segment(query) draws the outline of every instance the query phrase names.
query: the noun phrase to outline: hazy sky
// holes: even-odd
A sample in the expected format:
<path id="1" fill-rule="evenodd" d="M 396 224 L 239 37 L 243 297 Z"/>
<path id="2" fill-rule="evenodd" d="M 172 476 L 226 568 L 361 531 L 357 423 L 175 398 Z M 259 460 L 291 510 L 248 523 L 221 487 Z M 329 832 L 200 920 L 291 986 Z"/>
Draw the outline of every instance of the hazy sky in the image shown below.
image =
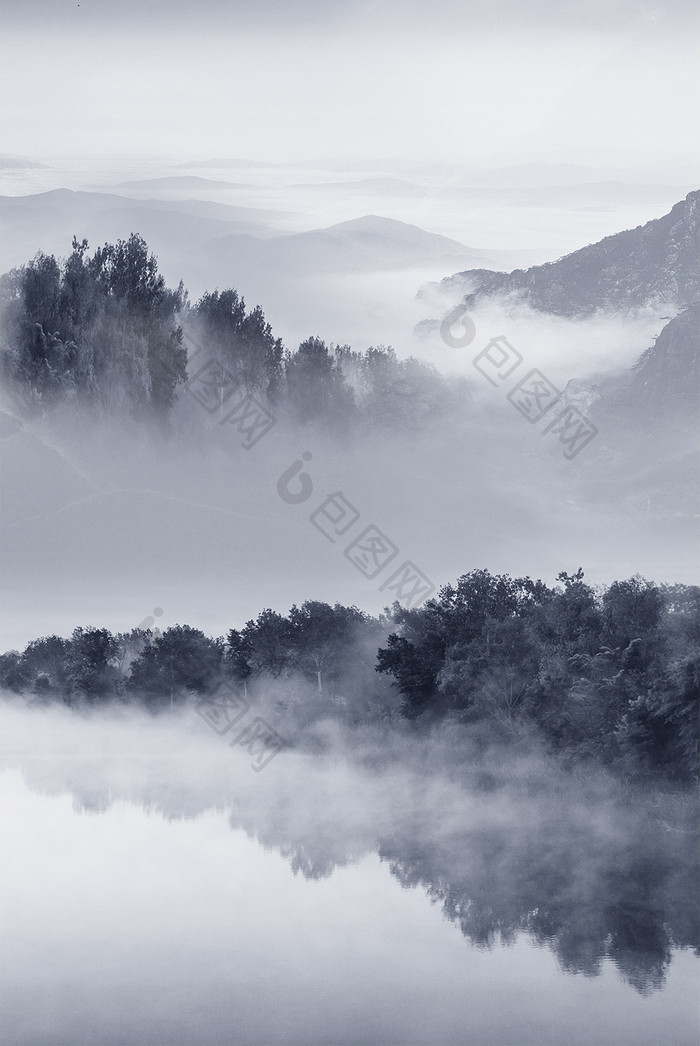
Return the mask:
<path id="1" fill-rule="evenodd" d="M 206 0 L 197 4 L 180 0 L 4 0 L 2 138 L 4 151 L 39 157 L 97 155 L 191 158 L 250 156 L 273 160 L 337 157 L 395 157 L 449 164 L 506 158 L 621 160 L 634 154 L 659 157 L 693 150 L 698 106 L 696 4 L 688 2 L 551 3 L 510 0 L 374 2 Z"/>

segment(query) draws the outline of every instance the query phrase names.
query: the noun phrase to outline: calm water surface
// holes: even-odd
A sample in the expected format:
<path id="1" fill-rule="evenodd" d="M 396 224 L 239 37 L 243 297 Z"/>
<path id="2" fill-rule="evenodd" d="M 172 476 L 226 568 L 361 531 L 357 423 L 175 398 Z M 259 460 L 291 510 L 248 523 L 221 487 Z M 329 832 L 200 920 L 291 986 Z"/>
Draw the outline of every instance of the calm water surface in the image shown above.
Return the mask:
<path id="1" fill-rule="evenodd" d="M 505 813 L 491 809 L 488 825 L 476 818 L 480 797 L 468 797 L 460 817 L 439 818 L 440 832 L 431 834 L 429 817 L 415 816 L 421 788 L 401 780 L 403 796 L 413 786 L 411 830 L 392 813 L 393 833 L 381 824 L 381 841 L 371 847 L 364 820 L 382 816 L 381 802 L 342 769 L 327 766 L 303 786 L 280 770 L 258 775 L 239 760 L 228 783 L 242 800 L 202 806 L 212 768 L 191 765 L 165 802 L 152 775 L 134 784 L 136 763 L 172 783 L 175 765 L 157 747 L 155 732 L 128 754 L 128 768 L 112 747 L 114 731 L 91 737 L 91 760 L 80 762 L 73 739 L 47 731 L 34 737 L 32 757 L 10 750 L 3 783 L 4 1046 L 157 1046 L 418 1044 L 641 1046 L 696 1044 L 698 1031 L 697 956 L 676 941 L 692 922 L 693 880 L 668 867 L 660 850 L 648 865 L 627 843 L 616 852 L 610 825 L 575 826 L 592 834 L 578 861 L 562 843 L 561 824 L 550 838 L 541 820 L 516 837 Z M 445 806 L 445 796 L 430 795 L 421 810 Z M 340 802 L 354 788 L 358 807 Z M 80 749 L 91 726 L 79 723 Z M 261 805 L 252 810 L 249 797 L 259 795 Z M 637 876 L 626 894 L 619 884 Z M 218 775 L 220 751 L 211 750 Z M 675 937 L 662 929 L 673 921 Z"/>

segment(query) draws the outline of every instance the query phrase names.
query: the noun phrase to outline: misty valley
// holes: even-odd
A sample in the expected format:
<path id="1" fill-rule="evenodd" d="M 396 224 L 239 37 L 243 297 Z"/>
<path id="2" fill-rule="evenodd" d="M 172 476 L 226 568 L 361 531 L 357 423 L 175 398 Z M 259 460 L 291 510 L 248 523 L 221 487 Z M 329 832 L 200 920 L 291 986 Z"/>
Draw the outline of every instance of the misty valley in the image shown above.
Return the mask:
<path id="1" fill-rule="evenodd" d="M 230 182 L 224 167 L 15 196 L 5 218 L 12 267 L 1 277 L 3 651 L 0 653 L 5 852 L 3 1038 L 10 1046 L 690 1046 L 698 1034 L 700 815 L 697 809 L 700 589 L 697 584 L 698 191 L 607 189 L 621 214 L 663 200 L 667 212 L 556 259 L 520 241 L 513 251 L 468 248 L 456 240 L 373 214 L 308 229 L 294 207 L 326 208 L 328 220 L 342 218 L 342 194 L 364 201 L 403 198 L 442 214 L 470 193 L 481 207 L 511 197 L 508 180 L 568 177 L 568 172 L 509 169 L 436 189 L 430 171 L 401 182 L 385 171 L 348 181 L 249 165 L 243 185 Z M 408 335 L 366 287 L 382 285 L 404 303 Z M 603 191 L 599 183 L 556 190 L 592 209 Z M 278 331 L 248 286 L 281 317 Z"/>

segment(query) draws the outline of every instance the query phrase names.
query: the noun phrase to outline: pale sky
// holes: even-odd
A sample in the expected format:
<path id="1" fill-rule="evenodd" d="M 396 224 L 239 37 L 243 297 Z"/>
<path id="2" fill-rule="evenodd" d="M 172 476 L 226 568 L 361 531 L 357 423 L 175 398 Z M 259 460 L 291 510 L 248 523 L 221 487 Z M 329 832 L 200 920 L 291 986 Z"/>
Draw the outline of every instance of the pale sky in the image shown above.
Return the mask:
<path id="1" fill-rule="evenodd" d="M 503 156 L 555 159 L 576 151 L 581 162 L 592 149 L 618 163 L 624 155 L 690 153 L 695 147 L 699 113 L 696 3 L 597 2 L 582 4 L 498 0 L 417 2 L 330 2 L 326 0 L 186 3 L 182 0 L 5 0 L 3 7 L 1 139 L 3 151 L 37 157 L 70 156 L 206 158 L 214 156 L 241 156 L 275 160 L 339 157 L 391 157 L 447 163 L 468 163 Z"/>

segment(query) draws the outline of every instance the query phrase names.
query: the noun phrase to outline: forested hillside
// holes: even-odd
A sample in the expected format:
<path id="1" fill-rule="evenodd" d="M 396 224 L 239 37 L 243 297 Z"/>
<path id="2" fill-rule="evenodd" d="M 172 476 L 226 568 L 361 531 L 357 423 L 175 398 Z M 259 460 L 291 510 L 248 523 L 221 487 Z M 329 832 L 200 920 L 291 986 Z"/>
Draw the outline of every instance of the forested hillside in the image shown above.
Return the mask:
<path id="1" fill-rule="evenodd" d="M 274 334 L 260 307 L 249 308 L 235 289 L 207 292 L 192 306 L 182 285 L 176 290 L 167 288 L 154 256 L 141 236 L 135 235 L 89 253 L 87 243 L 74 240 L 71 254 L 63 262 L 43 253 L 0 280 L 2 372 L 29 409 L 44 411 L 70 401 L 96 409 L 103 416 L 166 420 L 188 375 L 188 360 L 202 348 L 196 364 L 208 363 L 207 385 L 227 397 L 234 388 L 255 395 L 283 410 L 296 425 L 321 420 L 339 429 L 351 422 L 394 423 L 409 419 L 414 425 L 464 401 L 464 388 L 441 377 L 431 365 L 417 359 L 399 360 L 392 348 L 377 345 L 360 354 L 347 346 L 329 345 L 312 335 L 290 352 Z"/>

